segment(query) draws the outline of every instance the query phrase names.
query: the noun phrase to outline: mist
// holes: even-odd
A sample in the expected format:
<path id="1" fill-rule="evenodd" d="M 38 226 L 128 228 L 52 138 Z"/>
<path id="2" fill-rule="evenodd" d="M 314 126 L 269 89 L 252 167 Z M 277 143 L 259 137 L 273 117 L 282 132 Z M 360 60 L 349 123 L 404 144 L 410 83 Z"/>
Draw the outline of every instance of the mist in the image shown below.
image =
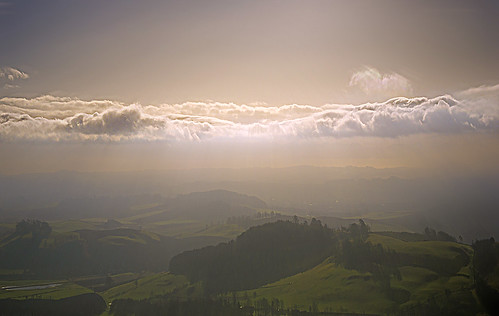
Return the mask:
<path id="1" fill-rule="evenodd" d="M 33 315 L 118 316 L 198 316 L 499 315 L 499 84 L 499 2 L 495 0 L 384 0 L 368 1 L 334 0 L 239 1 L 0 0 L 0 316 Z"/>

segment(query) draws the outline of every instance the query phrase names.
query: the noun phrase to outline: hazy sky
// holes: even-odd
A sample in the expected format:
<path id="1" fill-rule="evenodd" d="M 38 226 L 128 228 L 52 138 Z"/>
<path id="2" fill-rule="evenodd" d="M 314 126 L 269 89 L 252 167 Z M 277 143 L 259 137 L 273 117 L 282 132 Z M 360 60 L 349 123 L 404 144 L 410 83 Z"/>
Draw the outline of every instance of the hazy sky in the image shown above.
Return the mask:
<path id="1" fill-rule="evenodd" d="M 303 164 L 325 165 L 446 166 L 498 170 L 499 146 L 499 0 L 419 0 L 331 0 L 231 1 L 0 0 L 0 173 L 12 173 L 66 169 L 89 170 L 115 170 L 225 166 L 277 166 Z"/>

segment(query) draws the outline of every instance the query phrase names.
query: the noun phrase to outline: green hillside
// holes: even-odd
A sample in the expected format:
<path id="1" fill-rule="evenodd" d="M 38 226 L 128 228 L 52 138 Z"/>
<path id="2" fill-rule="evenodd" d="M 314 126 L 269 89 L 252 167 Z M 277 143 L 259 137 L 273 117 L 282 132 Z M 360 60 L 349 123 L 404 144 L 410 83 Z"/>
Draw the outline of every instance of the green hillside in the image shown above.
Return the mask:
<path id="1" fill-rule="evenodd" d="M 296 306 L 300 309 L 306 310 L 311 306 L 317 305 L 319 309 L 338 312 L 371 313 L 379 313 L 384 314 L 406 308 L 412 309 L 419 305 L 427 304 L 429 300 L 434 299 L 442 303 L 453 302 L 457 303 L 461 310 L 468 312 L 476 310 L 477 303 L 471 291 L 472 287 L 471 272 L 470 267 L 462 257 L 463 252 L 471 256 L 472 250 L 470 246 L 449 242 L 428 241 L 418 242 L 407 242 L 391 237 L 370 233 L 368 241 L 374 244 L 381 244 L 384 248 L 393 250 L 398 254 L 400 262 L 397 266 L 401 277 L 390 276 L 390 285 L 388 289 L 375 280 L 372 273 L 345 268 L 341 265 L 336 263 L 334 258 L 330 258 L 314 268 L 307 271 L 252 290 L 239 292 L 238 297 L 243 298 L 249 295 L 257 300 L 263 298 L 270 299 L 275 298 L 283 300 L 286 306 Z M 460 262 L 460 269 L 456 272 L 454 265 L 448 266 L 448 270 L 438 273 L 432 270 L 441 270 L 441 266 L 449 261 Z M 411 265 L 406 262 L 405 255 L 415 259 L 415 265 Z M 426 262 L 429 268 L 419 267 Z M 435 264 L 437 268 L 431 265 Z"/>
<path id="2" fill-rule="evenodd" d="M 374 313 L 378 313 L 390 309 L 395 304 L 382 293 L 380 286 L 373 281 L 370 273 L 362 273 L 355 270 L 348 270 L 332 262 L 328 259 L 319 265 L 307 271 L 278 281 L 261 287 L 257 289 L 238 293 L 238 296 L 242 299 L 249 294 L 255 301 L 264 298 L 269 300 L 276 298 L 283 301 L 286 306 L 296 307 L 301 310 L 308 310 L 308 307 L 316 304 L 320 310 L 330 310 L 338 312 L 352 312 L 361 313 L 365 312 Z M 358 301 L 361 296 L 362 302 Z"/>
<path id="3" fill-rule="evenodd" d="M 184 239 L 175 239 L 148 232 L 125 228 L 101 230 L 82 230 L 70 232 L 52 232 L 45 223 L 37 221 L 21 222 L 14 233 L 4 237 L 0 242 L 0 286 L 0 303 L 15 309 L 18 300 L 36 301 L 41 299 L 43 304 L 59 304 L 55 301 L 93 293 L 113 308 L 105 315 L 151 315 L 151 310 L 159 315 L 171 308 L 202 311 L 204 307 L 215 311 L 226 310 L 229 314 L 216 315 L 320 315 L 317 313 L 341 313 L 395 315 L 493 315 L 497 312 L 498 293 L 499 247 L 493 238 L 475 242 L 472 246 L 438 239 L 454 239 L 443 232 L 435 232 L 429 229 L 423 234 L 400 232 L 369 232 L 369 226 L 361 220 L 345 228 L 332 229 L 315 219 L 306 222 L 294 217 L 293 221 L 278 221 L 250 228 L 232 241 L 198 249 L 197 245 L 205 245 L 207 241 L 201 236 Z M 172 251 L 178 251 L 170 262 L 171 272 L 166 272 Z M 52 278 L 43 275 L 60 275 Z M 63 270 L 67 264 L 71 270 Z"/>
<path id="4" fill-rule="evenodd" d="M 2 280 L 0 283 L 0 299 L 5 299 L 9 298 L 14 299 L 27 299 L 31 298 L 44 299 L 60 299 L 93 292 L 87 288 L 66 280 L 32 280 L 12 281 Z"/>
<path id="5" fill-rule="evenodd" d="M 133 299 L 137 300 L 168 295 L 173 294 L 177 297 L 184 295 L 185 298 L 198 296 L 200 295 L 200 291 L 199 287 L 191 286 L 185 277 L 173 275 L 167 272 L 161 272 L 163 273 L 152 274 L 135 280 L 109 289 L 99 294 L 108 302 L 118 299 Z"/>

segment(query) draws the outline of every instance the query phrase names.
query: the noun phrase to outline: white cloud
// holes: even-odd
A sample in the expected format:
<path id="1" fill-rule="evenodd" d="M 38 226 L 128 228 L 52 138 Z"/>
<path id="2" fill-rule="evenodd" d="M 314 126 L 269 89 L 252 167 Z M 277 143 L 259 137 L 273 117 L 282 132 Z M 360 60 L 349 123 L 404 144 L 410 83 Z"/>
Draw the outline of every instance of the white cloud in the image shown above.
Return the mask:
<path id="1" fill-rule="evenodd" d="M 276 107 L 259 105 L 254 106 L 215 102 L 208 103 L 190 102 L 181 104 L 143 105 L 104 100 L 85 101 L 74 98 L 47 96 L 29 99 L 23 98 L 0 98 L 0 140 L 8 141 L 31 140 L 66 141 L 107 141 L 116 142 L 140 140 L 145 141 L 159 140 L 164 141 L 202 141 L 206 139 L 281 139 L 331 137 L 339 138 L 356 136 L 375 137 L 394 137 L 413 134 L 434 133 L 450 134 L 454 133 L 483 132 L 499 133 L 499 113 L 492 109 L 499 107 L 498 103 L 492 104 L 489 108 L 477 105 L 470 99 L 457 99 L 447 95 L 434 98 L 413 98 L 397 97 L 384 102 L 367 103 L 362 105 L 328 104 L 322 106 L 302 105 L 288 105 Z"/>
<path id="2" fill-rule="evenodd" d="M 489 86 L 485 85 L 478 87 L 472 88 L 462 91 L 456 93 L 456 96 L 468 107 L 473 107 L 476 112 L 485 113 L 489 116 L 489 119 L 493 120 L 494 118 L 499 116 L 499 84 Z"/>
<path id="3" fill-rule="evenodd" d="M 354 73 L 351 77 L 349 84 L 350 87 L 358 89 L 364 94 L 371 97 L 384 99 L 392 97 L 407 96 L 411 96 L 413 92 L 412 86 L 410 80 L 401 75 L 396 73 L 381 74 L 377 69 L 370 67 L 365 67 L 365 69 Z"/>
<path id="4" fill-rule="evenodd" d="M 467 89 L 463 91 L 458 92 L 457 95 L 464 97 L 480 97 L 486 95 L 499 95 L 499 84 L 497 84 L 492 86 L 484 85 L 477 87 Z"/>

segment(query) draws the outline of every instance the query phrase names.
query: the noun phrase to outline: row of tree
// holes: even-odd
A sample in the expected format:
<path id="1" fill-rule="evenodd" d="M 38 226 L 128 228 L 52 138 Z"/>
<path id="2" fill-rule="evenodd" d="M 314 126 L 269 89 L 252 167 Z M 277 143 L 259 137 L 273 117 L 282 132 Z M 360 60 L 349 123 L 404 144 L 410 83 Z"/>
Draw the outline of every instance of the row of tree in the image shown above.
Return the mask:
<path id="1" fill-rule="evenodd" d="M 394 276 L 400 279 L 401 275 L 397 267 L 400 258 L 394 251 L 386 250 L 380 245 L 373 245 L 367 241 L 370 227 L 360 220 L 346 228 L 338 230 L 331 229 L 314 218 L 308 223 L 304 223 L 285 221 L 279 221 L 251 228 L 240 236 L 234 241 L 183 253 L 172 258 L 170 265 L 171 272 L 187 276 L 191 282 L 202 281 L 208 294 L 252 289 L 307 270 L 317 265 L 330 256 L 334 257 L 337 263 L 349 269 L 354 269 L 365 272 L 371 272 L 373 279 L 388 290 L 390 286 L 390 278 Z"/>
<path id="2" fill-rule="evenodd" d="M 48 223 L 39 220 L 31 219 L 24 219 L 16 224 L 15 235 L 20 236 L 31 233 L 33 239 L 39 239 L 48 237 L 51 233 L 52 229 Z"/>
<path id="3" fill-rule="evenodd" d="M 475 241 L 472 245 L 474 252 L 472 263 L 473 279 L 477 295 L 483 305 L 491 315 L 499 315 L 499 291 L 489 285 L 487 281 L 489 277 L 498 271 L 499 267 L 499 245 L 495 241 L 493 237 L 489 239 Z"/>
<path id="4" fill-rule="evenodd" d="M 165 298 L 152 300 L 150 299 L 141 300 L 121 299 L 113 301 L 110 312 L 116 316 L 161 316 L 165 315 L 178 316 L 317 316 L 321 315 L 338 316 L 353 316 L 357 315 L 370 316 L 370 314 L 362 314 L 320 311 L 315 303 L 310 307 L 308 311 L 302 311 L 295 308 L 286 307 L 282 302 L 276 299 L 267 300 L 266 298 L 262 298 L 254 302 L 253 306 L 242 305 L 237 301 L 233 301 L 225 299 L 212 300 L 208 299 L 204 299 L 184 301 Z"/>

